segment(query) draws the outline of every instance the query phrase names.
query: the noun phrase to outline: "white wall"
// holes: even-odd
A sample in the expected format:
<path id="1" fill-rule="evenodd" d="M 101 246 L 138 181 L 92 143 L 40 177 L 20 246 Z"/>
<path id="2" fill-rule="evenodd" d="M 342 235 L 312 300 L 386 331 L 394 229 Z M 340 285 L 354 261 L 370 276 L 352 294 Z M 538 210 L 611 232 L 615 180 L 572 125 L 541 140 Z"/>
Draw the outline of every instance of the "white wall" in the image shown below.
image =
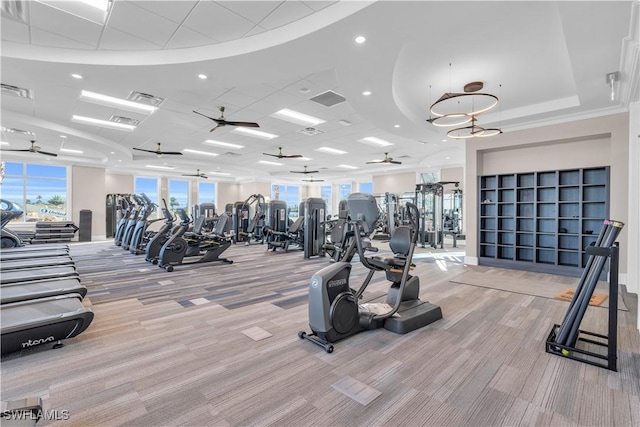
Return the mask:
<path id="1" fill-rule="evenodd" d="M 376 194 L 391 193 L 398 194 L 406 192 L 414 192 L 417 181 L 417 176 L 416 172 L 410 172 L 406 173 L 375 175 L 373 177 L 373 189 Z"/>
<path id="2" fill-rule="evenodd" d="M 629 127 L 629 173 L 628 182 L 629 190 L 628 197 L 629 201 L 628 214 L 628 221 L 626 225 L 629 237 L 627 247 L 629 263 L 628 265 L 626 285 L 629 292 L 640 294 L 640 251 L 640 119 L 640 102 L 630 103 L 630 117 L 636 119 L 630 120 Z M 637 316 L 637 326 L 640 331 L 640 307 L 639 305 Z"/>
<path id="3" fill-rule="evenodd" d="M 219 182 L 217 186 L 217 203 L 219 206 L 219 212 L 222 212 L 225 208 L 226 204 L 232 204 L 240 200 L 239 188 L 239 184 L 235 183 L 225 182 Z"/>
<path id="4" fill-rule="evenodd" d="M 92 240 L 106 240 L 106 193 L 107 195 L 105 170 L 102 168 L 95 168 L 76 166 L 72 166 L 72 187 L 71 191 L 72 199 L 72 205 L 71 220 L 79 226 L 80 210 L 92 210 Z"/>
<path id="5" fill-rule="evenodd" d="M 130 194 L 134 192 L 134 179 L 133 175 L 127 174 L 115 174 L 105 173 L 105 188 L 106 194 Z"/>

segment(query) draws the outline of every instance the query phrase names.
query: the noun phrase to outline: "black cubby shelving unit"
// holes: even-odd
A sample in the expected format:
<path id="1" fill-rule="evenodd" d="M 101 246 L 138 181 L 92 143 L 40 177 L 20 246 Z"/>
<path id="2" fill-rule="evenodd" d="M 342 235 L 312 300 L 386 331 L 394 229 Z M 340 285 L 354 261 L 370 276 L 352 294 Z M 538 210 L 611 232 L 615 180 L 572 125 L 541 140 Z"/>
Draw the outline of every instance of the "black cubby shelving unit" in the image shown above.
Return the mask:
<path id="1" fill-rule="evenodd" d="M 579 275 L 589 259 L 584 249 L 595 241 L 605 219 L 609 214 L 609 167 L 588 168 L 479 176 L 479 264 L 511 268 L 519 268 L 561 274 Z"/>

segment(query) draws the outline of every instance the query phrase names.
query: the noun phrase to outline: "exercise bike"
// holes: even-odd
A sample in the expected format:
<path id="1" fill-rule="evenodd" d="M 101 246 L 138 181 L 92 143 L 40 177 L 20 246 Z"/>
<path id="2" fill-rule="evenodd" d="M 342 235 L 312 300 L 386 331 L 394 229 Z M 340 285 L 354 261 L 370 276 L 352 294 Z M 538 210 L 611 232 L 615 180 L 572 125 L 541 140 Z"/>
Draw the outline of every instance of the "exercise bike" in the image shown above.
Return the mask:
<path id="1" fill-rule="evenodd" d="M 363 243 L 363 238 L 375 227 L 379 214 L 373 195 L 361 193 L 352 193 L 347 200 L 350 216 L 349 225 L 354 228 L 353 239 L 346 253 L 358 253 L 361 263 L 370 271 L 358 291 L 351 288 L 349 283 L 352 264 L 348 261 L 340 261 L 323 268 L 312 276 L 309 288 L 309 303 L 308 303 L 310 334 L 303 331 L 298 332 L 299 338 L 308 340 L 321 347 L 328 353 L 334 352 L 333 343 L 366 330 L 383 328 L 402 335 L 434 322 L 442 318 L 441 307 L 419 299 L 419 277 L 411 276 L 412 260 L 417 238 L 419 212 L 417 206 L 411 203 L 407 203 L 411 225 L 398 226 L 390 238 L 389 245 L 394 255 L 390 256 L 378 255 L 368 256 L 364 253 L 367 248 Z M 379 271 L 384 271 L 387 279 L 392 283 L 385 303 L 359 303 L 374 274 Z"/>

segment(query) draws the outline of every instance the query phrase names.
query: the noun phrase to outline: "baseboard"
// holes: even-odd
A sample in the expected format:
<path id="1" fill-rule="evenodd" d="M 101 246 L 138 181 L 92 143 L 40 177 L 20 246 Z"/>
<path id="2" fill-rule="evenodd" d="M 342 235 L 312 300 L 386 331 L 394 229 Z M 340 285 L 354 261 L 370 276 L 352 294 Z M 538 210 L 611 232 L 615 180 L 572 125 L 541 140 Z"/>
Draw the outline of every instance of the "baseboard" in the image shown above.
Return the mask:
<path id="1" fill-rule="evenodd" d="M 479 261 L 478 257 L 465 256 L 464 261 L 465 264 L 470 265 L 479 265 Z"/>

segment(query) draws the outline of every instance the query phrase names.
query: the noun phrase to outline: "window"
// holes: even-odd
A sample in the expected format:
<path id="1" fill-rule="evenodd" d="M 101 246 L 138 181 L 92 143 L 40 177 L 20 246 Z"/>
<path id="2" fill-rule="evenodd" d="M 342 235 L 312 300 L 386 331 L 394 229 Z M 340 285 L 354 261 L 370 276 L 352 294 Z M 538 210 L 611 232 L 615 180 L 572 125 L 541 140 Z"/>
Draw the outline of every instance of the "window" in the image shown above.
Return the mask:
<path id="1" fill-rule="evenodd" d="M 359 191 L 363 193 L 372 194 L 373 194 L 373 183 L 371 182 L 361 182 L 359 185 Z"/>
<path id="2" fill-rule="evenodd" d="M 198 205 L 205 203 L 215 203 L 216 197 L 216 188 L 215 183 L 205 182 L 198 182 Z"/>
<path id="3" fill-rule="evenodd" d="M 175 212 L 176 208 L 183 208 L 188 214 L 189 210 L 188 206 L 189 204 L 189 182 L 181 180 L 169 180 L 169 206 L 170 210 Z"/>
<path id="4" fill-rule="evenodd" d="M 144 193 L 151 201 L 157 205 L 159 205 L 158 178 L 152 178 L 136 177 L 134 184 L 134 192 L 137 194 Z M 157 210 L 154 214 L 157 219 L 159 214 Z"/>
<path id="5" fill-rule="evenodd" d="M 67 168 L 62 166 L 54 166 L 6 162 L 5 167 L 5 175 L 2 186 L 2 198 L 20 206 L 24 212 L 23 217 L 13 220 L 18 222 L 59 221 L 67 220 Z"/>
<path id="6" fill-rule="evenodd" d="M 273 200 L 281 200 L 286 202 L 289 210 L 289 218 L 296 219 L 299 215 L 300 191 L 299 186 L 291 186 L 275 184 L 272 185 L 271 198 Z"/>
<path id="7" fill-rule="evenodd" d="M 321 198 L 325 201 L 326 207 L 326 211 L 328 214 L 332 213 L 332 186 L 330 185 L 324 185 L 326 186 L 321 186 Z"/>
<path id="8" fill-rule="evenodd" d="M 346 200 L 347 196 L 352 193 L 352 185 L 350 184 L 339 184 L 339 200 Z"/>

